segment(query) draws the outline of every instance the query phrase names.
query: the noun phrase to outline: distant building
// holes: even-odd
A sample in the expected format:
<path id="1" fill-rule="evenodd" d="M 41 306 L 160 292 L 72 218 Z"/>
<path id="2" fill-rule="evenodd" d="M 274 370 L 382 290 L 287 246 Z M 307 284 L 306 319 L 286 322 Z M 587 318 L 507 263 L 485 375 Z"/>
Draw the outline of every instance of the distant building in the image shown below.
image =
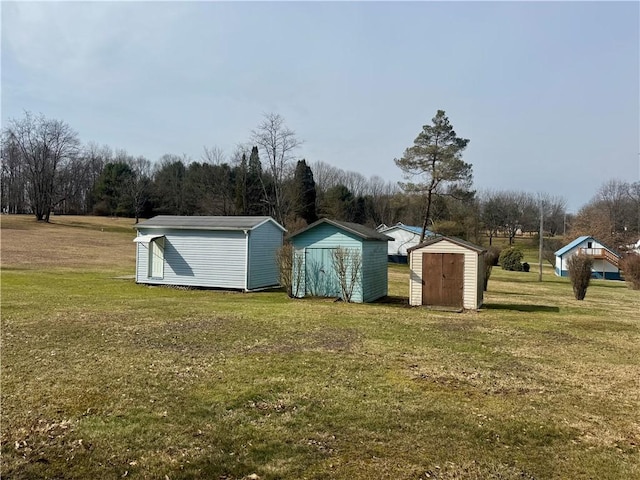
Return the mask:
<path id="1" fill-rule="evenodd" d="M 388 243 L 388 261 L 398 263 L 407 263 L 407 250 L 419 244 L 422 228 L 417 226 L 409 226 L 399 222 L 397 224 L 389 227 L 383 224 L 377 227 L 377 231 L 392 238 Z M 425 239 L 436 235 L 428 229 L 425 233 Z"/>
<path id="2" fill-rule="evenodd" d="M 593 258 L 592 278 L 616 280 L 620 280 L 621 278 L 619 263 L 621 258 L 619 254 L 610 248 L 590 236 L 581 236 L 555 252 L 556 261 L 555 264 L 555 275 L 563 277 L 568 277 L 568 259 L 573 255 L 580 253 L 587 254 Z"/>

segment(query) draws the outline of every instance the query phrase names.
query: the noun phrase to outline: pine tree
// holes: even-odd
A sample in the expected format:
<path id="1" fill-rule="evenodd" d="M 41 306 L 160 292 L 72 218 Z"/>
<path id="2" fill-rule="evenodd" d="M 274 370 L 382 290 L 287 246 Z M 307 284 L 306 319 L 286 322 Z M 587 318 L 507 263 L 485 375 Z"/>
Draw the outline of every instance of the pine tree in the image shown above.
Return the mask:
<path id="1" fill-rule="evenodd" d="M 434 197 L 459 192 L 469 191 L 472 183 L 472 166 L 462 160 L 462 153 L 468 144 L 470 140 L 458 137 L 443 110 L 438 110 L 432 121 L 432 125 L 424 125 L 422 130 L 414 141 L 414 145 L 406 149 L 402 158 L 394 160 L 396 164 L 404 173 L 407 178 L 418 177 L 418 181 L 403 183 L 402 186 L 406 192 L 422 194 L 425 198 L 426 207 L 423 219 L 423 226 L 420 241 L 424 239 L 425 232 L 430 219 Z"/>
<path id="2" fill-rule="evenodd" d="M 266 190 L 264 186 L 264 182 L 261 163 L 259 157 L 258 148 L 254 146 L 249 157 L 246 182 L 246 215 L 263 215 L 267 213 L 265 198 L 266 196 Z"/>
<path id="3" fill-rule="evenodd" d="M 317 220 L 316 205 L 316 187 L 311 168 L 307 165 L 304 159 L 297 162 L 294 177 L 294 213 L 299 217 L 305 220 L 307 224 L 311 224 Z"/>
<path id="4" fill-rule="evenodd" d="M 240 165 L 238 167 L 236 177 L 235 200 L 236 210 L 239 215 L 247 215 L 247 209 L 248 200 L 247 195 L 247 186 L 248 168 L 246 155 L 243 152 Z"/>

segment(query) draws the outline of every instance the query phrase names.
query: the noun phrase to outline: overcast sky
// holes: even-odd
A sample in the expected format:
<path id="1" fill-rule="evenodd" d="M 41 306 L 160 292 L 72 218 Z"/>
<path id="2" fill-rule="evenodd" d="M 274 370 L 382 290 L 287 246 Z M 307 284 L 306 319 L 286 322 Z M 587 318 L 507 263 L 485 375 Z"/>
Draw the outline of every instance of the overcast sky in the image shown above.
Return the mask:
<path id="1" fill-rule="evenodd" d="M 640 4 L 636 2 L 531 2 L 259 2 L 148 2 L 18 3 L 2 1 L 2 11 L 2 124 L 27 110 L 67 122 L 85 143 L 98 142 L 155 160 L 166 153 L 183 154 L 200 161 L 204 146 L 217 146 L 230 155 L 238 143 L 245 143 L 266 112 L 280 113 L 304 144 L 297 154 L 311 163 L 321 161 L 368 176 L 377 175 L 394 182 L 403 178 L 394 163 L 439 109 L 445 110 L 458 135 L 471 140 L 463 158 L 473 166 L 476 189 L 508 189 L 564 195 L 572 212 L 588 202 L 602 183 L 611 178 L 640 181 Z"/>

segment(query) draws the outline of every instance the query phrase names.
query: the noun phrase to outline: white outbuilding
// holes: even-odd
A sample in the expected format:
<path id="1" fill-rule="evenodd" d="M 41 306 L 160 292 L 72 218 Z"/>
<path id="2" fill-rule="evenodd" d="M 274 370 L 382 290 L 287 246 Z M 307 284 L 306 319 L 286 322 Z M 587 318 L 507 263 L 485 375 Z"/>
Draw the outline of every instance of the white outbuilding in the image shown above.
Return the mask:
<path id="1" fill-rule="evenodd" d="M 399 222 L 391 227 L 383 224 L 377 227 L 376 231 L 392 238 L 388 243 L 388 261 L 396 263 L 408 263 L 407 249 L 414 247 L 420 243 L 420 236 L 422 232 L 422 228 L 417 226 L 410 226 Z M 427 229 L 425 233 L 425 238 L 432 237 L 436 235 Z"/>
<path id="2" fill-rule="evenodd" d="M 136 244 L 136 283 L 233 289 L 248 291 L 277 286 L 279 282 L 279 271 L 276 259 L 276 252 L 282 246 L 285 229 L 269 216 L 180 216 L 160 215 L 137 224 L 138 236 L 133 240 Z"/>
<path id="3" fill-rule="evenodd" d="M 473 310 L 479 309 L 483 302 L 484 256 L 484 249 L 463 240 L 451 237 L 439 236 L 430 239 L 408 250 L 409 256 L 410 277 L 409 284 L 409 303 L 413 306 L 432 306 Z"/>

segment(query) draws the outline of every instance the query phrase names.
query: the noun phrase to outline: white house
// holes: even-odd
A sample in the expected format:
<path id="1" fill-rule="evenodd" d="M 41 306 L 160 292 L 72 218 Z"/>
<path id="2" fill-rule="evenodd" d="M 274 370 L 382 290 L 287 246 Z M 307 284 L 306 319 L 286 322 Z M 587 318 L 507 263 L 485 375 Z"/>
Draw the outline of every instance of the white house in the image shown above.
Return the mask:
<path id="1" fill-rule="evenodd" d="M 136 283 L 237 289 L 247 291 L 279 285 L 279 271 L 276 259 L 276 251 L 282 246 L 285 229 L 269 216 L 180 216 L 160 215 L 135 225 L 139 235 L 133 240 L 136 244 Z"/>
<path id="2" fill-rule="evenodd" d="M 568 271 L 567 261 L 573 255 L 579 253 L 590 255 L 593 259 L 592 278 L 619 280 L 621 279 L 619 264 L 621 258 L 620 255 L 597 240 L 590 236 L 581 236 L 562 248 L 555 252 L 556 261 L 555 266 L 555 273 L 557 276 L 568 277 Z"/>
<path id="3" fill-rule="evenodd" d="M 383 224 L 377 227 L 377 231 L 394 239 L 388 242 L 388 260 L 392 262 L 401 263 L 407 263 L 407 250 L 419 244 L 422 228 L 417 226 L 409 226 L 399 222 L 397 224 L 390 227 Z M 428 229 L 425 233 L 425 239 L 436 235 Z"/>

